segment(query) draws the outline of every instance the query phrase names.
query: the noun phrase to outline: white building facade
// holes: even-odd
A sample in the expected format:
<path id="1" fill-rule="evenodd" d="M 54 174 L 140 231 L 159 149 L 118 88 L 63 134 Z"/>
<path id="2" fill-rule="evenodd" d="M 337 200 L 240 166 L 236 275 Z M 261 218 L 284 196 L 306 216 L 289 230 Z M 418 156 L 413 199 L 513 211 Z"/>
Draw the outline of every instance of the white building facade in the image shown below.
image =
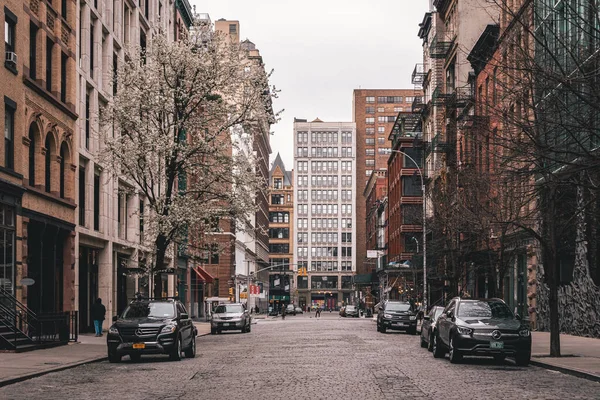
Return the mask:
<path id="1" fill-rule="evenodd" d="M 299 272 L 294 283 L 298 298 L 298 303 L 332 309 L 356 301 L 351 279 L 356 269 L 356 158 L 356 123 L 346 122 L 323 122 L 317 119 L 311 122 L 295 119 L 294 126 L 294 164 L 295 168 L 294 197 L 294 270 Z M 304 276 L 305 270 L 308 276 Z"/>

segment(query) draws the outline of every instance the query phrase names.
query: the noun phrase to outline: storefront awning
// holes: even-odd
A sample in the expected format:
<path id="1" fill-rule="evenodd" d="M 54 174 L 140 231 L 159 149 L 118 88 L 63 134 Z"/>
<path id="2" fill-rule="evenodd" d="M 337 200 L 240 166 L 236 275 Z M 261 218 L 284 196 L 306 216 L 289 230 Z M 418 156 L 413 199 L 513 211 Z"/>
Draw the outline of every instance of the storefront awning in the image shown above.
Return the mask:
<path id="1" fill-rule="evenodd" d="M 194 267 L 193 269 L 202 282 L 207 283 L 213 283 L 214 279 L 211 275 L 202 268 L 200 267 Z"/>

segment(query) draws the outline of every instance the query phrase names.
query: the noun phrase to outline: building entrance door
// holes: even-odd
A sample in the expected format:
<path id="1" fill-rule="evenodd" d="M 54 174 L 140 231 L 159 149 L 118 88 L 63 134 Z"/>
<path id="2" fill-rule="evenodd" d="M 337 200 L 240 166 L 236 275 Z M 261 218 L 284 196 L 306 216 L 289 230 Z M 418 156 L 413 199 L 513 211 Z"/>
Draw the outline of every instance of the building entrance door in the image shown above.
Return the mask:
<path id="1" fill-rule="evenodd" d="M 80 246 L 79 253 L 79 320 L 81 332 L 94 332 L 93 322 L 90 315 L 90 307 L 98 297 L 98 250 L 92 249 L 84 246 Z M 104 303 L 108 303 L 108 299 L 102 299 Z"/>

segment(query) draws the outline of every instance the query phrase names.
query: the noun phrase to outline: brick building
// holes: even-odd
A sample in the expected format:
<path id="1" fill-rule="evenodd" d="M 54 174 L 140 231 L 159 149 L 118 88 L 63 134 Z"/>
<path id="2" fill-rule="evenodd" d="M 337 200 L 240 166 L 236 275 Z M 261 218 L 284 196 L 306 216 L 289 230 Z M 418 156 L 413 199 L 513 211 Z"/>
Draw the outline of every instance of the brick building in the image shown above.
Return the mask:
<path id="1" fill-rule="evenodd" d="M 0 71 L 1 92 L 3 99 L 1 123 L 5 138 L 0 147 L 0 260 L 0 287 L 11 294 L 36 313 L 42 313 L 77 310 L 76 295 L 74 291 L 75 207 L 76 140 L 75 123 L 77 118 L 75 69 L 76 61 L 76 1 L 65 1 L 55 7 L 45 1 L 28 2 L 7 0 L 0 11 L 4 26 L 3 35 L 5 62 Z M 25 277 L 33 279 L 33 284 L 24 287 L 20 282 Z"/>
<path id="2" fill-rule="evenodd" d="M 279 154 L 277 154 L 269 174 L 269 193 L 270 197 L 269 216 L 269 257 L 270 265 L 274 267 L 269 273 L 269 305 L 278 310 L 282 304 L 288 304 L 292 301 L 302 307 L 306 307 L 306 297 L 300 299 L 293 295 L 293 282 L 294 227 L 294 188 L 293 181 L 294 177 L 293 170 L 287 170 Z M 298 277 L 298 279 L 308 279 L 305 277 Z"/>
<path id="3" fill-rule="evenodd" d="M 357 264 L 356 269 L 358 274 L 363 274 L 371 271 L 372 269 L 366 257 L 366 222 L 367 210 L 361 205 L 365 204 L 364 190 L 373 170 L 386 169 L 391 145 L 388 137 L 398 113 L 411 110 L 414 98 L 419 92 L 412 89 L 355 89 L 353 93 L 353 120 L 356 124 L 356 185 L 357 189 L 355 193 L 357 207 L 356 211 L 357 229 L 356 233 L 357 247 L 356 260 Z"/>

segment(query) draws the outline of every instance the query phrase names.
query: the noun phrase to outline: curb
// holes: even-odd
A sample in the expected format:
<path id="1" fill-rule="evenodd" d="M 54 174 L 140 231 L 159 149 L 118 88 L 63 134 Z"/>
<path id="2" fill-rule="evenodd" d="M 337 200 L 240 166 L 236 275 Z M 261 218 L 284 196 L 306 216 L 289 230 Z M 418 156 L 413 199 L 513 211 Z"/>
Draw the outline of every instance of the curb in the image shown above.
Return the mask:
<path id="1" fill-rule="evenodd" d="M 0 381 L 0 387 L 7 386 L 16 383 L 31 379 L 51 373 L 63 371 L 69 369 L 88 364 L 105 361 L 109 358 L 105 356 L 100 357 L 78 361 L 73 363 L 60 366 L 44 370 L 22 375 L 15 377 L 10 378 Z M 200 333 L 195 337 L 201 337 L 210 335 L 209 331 L 208 333 Z"/>
<path id="2" fill-rule="evenodd" d="M 560 372 L 566 374 L 589 380 L 597 382 L 600 382 L 600 376 L 595 374 L 582 371 L 570 368 L 563 367 L 549 364 L 531 359 L 529 364 L 543 368 Z"/>
<path id="3" fill-rule="evenodd" d="M 107 360 L 106 356 L 80 361 L 73 363 L 45 370 L 10 378 L 0 381 L 0 387 L 6 386 L 41 376 L 45 375 L 49 373 L 58 372 L 76 367 L 83 365 L 102 361 Z"/>

